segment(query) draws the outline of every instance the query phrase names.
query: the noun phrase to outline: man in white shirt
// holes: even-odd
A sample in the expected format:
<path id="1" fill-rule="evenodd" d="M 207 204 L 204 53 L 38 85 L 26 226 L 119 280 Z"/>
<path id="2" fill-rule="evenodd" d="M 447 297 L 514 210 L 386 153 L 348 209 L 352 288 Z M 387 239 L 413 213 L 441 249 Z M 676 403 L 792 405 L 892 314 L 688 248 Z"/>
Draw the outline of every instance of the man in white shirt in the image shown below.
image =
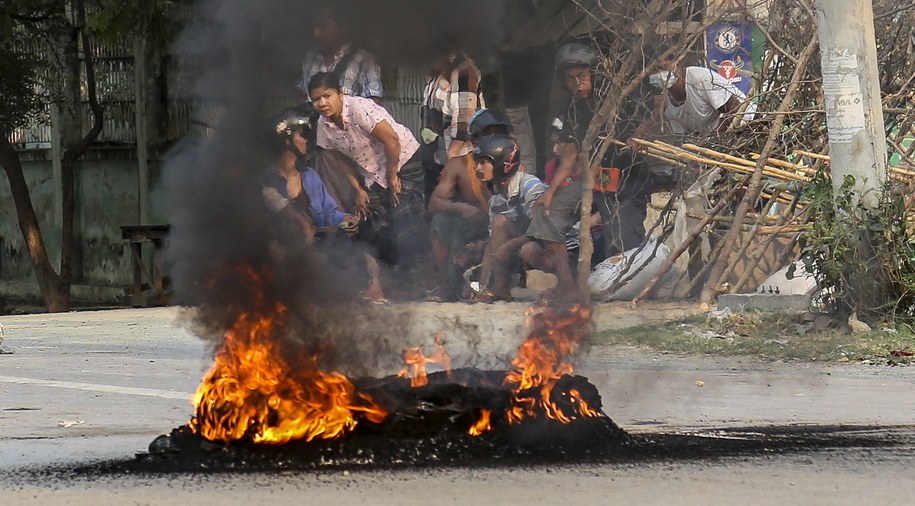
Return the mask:
<path id="1" fill-rule="evenodd" d="M 679 135 L 694 134 L 710 134 L 723 132 L 729 126 L 729 118 L 736 114 L 747 97 L 738 89 L 714 71 L 708 68 L 693 66 L 682 67 L 672 63 L 666 63 L 656 72 L 649 76 L 649 83 L 662 92 L 656 99 L 654 111 L 633 133 L 632 138 L 641 138 L 655 124 L 663 119 L 669 126 L 672 132 Z M 747 121 L 752 118 L 752 103 L 748 105 L 743 121 Z M 633 150 L 638 151 L 638 145 L 632 141 L 631 146 Z"/>

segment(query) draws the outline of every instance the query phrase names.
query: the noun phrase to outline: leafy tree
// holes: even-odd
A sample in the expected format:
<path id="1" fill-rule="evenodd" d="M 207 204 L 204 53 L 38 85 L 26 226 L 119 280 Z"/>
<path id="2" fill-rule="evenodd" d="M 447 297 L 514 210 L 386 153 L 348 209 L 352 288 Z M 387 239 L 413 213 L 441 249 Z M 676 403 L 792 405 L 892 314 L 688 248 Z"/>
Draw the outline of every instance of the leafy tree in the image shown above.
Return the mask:
<path id="1" fill-rule="evenodd" d="M 46 308 L 52 312 L 69 310 L 70 296 L 75 198 L 74 167 L 102 132 L 103 112 L 96 89 L 96 74 L 92 50 L 98 43 L 112 43 L 123 38 L 142 37 L 155 47 L 162 47 L 168 39 L 168 15 L 175 0 L 150 0 L 139 2 L 127 0 L 0 0 L 0 107 L 0 162 L 9 182 L 19 224 Z M 14 131 L 34 121 L 45 122 L 49 119 L 41 115 L 42 105 L 53 103 L 60 112 L 60 124 L 55 125 L 62 134 L 62 184 L 61 251 L 59 266 L 55 269 L 49 257 L 43 234 L 35 212 L 18 153 L 11 141 Z M 90 123 L 86 129 L 81 126 L 82 98 L 81 88 L 85 90 L 90 112 Z"/>

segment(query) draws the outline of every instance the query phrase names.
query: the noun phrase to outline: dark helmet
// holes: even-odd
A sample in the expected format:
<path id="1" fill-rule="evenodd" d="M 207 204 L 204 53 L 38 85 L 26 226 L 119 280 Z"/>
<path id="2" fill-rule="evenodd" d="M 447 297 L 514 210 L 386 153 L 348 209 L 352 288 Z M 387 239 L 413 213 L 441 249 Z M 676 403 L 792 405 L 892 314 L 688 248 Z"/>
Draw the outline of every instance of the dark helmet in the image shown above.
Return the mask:
<path id="1" fill-rule="evenodd" d="M 562 46 L 556 54 L 555 63 L 555 68 L 558 73 L 568 68 L 575 67 L 593 67 L 597 64 L 598 58 L 597 53 L 590 47 L 586 45 L 578 43 L 569 43 Z"/>
<path id="2" fill-rule="evenodd" d="M 512 134 L 512 125 L 505 115 L 499 109 L 482 108 L 475 113 L 472 117 L 469 124 L 469 134 L 472 141 L 483 135 L 488 128 L 493 127 L 501 127 L 505 128 L 505 134 Z"/>
<path id="3" fill-rule="evenodd" d="M 516 141 L 512 136 L 505 134 L 497 134 L 488 136 L 482 138 L 473 150 L 473 158 L 476 160 L 487 159 L 491 160 L 494 168 L 494 176 L 496 180 L 505 180 L 512 176 L 520 168 L 521 156 L 520 149 Z"/>

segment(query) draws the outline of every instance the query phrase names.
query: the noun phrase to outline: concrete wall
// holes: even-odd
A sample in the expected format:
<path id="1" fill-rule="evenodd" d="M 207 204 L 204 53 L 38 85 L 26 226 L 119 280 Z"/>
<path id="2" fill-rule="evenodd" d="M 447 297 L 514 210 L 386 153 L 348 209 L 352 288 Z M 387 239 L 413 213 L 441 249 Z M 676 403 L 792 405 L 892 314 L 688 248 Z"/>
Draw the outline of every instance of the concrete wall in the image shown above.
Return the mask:
<path id="1" fill-rule="evenodd" d="M 100 303 L 115 303 L 114 297 L 130 284 L 132 275 L 132 261 L 121 237 L 120 226 L 139 224 L 139 208 L 137 162 L 122 156 L 106 156 L 103 151 L 96 159 L 83 161 L 77 170 L 76 193 L 76 219 L 73 284 L 94 287 L 112 287 L 118 290 L 92 290 Z M 18 221 L 7 178 L 0 176 L 0 283 L 7 285 L 4 293 L 16 295 L 17 290 L 8 287 L 19 284 L 21 295 L 28 296 L 37 293 L 31 263 L 18 225 Z M 31 191 L 32 201 L 39 219 L 45 243 L 55 265 L 59 259 L 60 237 L 59 219 L 54 216 L 51 161 L 47 160 L 23 161 L 23 170 Z M 157 165 L 153 162 L 151 183 L 154 187 L 158 179 Z M 160 219 L 153 218 L 152 223 L 165 223 Z M 163 214 L 154 209 L 154 215 Z"/>

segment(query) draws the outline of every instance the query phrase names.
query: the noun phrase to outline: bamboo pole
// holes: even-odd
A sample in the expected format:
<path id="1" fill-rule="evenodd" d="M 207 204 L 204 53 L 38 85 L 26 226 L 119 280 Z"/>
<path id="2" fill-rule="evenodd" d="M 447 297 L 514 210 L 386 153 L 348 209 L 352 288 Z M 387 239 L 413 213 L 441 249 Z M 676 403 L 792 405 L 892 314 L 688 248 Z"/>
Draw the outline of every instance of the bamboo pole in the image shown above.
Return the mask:
<path id="1" fill-rule="evenodd" d="M 785 113 L 790 107 L 800 83 L 801 78 L 818 46 L 817 34 L 813 33 L 800 57 L 798 65 L 794 69 L 788 89 L 783 97 L 775 118 L 769 129 L 769 134 L 753 173 L 747 185 L 747 190 L 737 208 L 735 215 L 735 222 L 741 222 L 762 188 L 762 177 L 764 173 L 764 163 L 774 149 L 777 139 L 785 118 Z M 717 290 L 717 281 L 726 268 L 730 256 L 730 252 L 739 232 L 739 227 L 732 227 L 725 238 L 726 243 L 723 255 L 718 259 L 700 296 L 700 303 L 705 304 L 709 303 Z"/>
<path id="2" fill-rule="evenodd" d="M 804 230 L 803 226 L 797 230 L 797 226 L 791 227 L 790 221 L 781 226 L 781 230 L 771 234 L 759 248 L 750 255 L 750 261 L 747 265 L 747 269 L 735 285 L 731 289 L 730 293 L 738 293 L 745 285 L 749 280 L 765 253 L 774 241 L 776 237 L 784 233 L 793 234 L 798 234 Z M 777 265 L 781 265 L 783 262 L 777 262 Z"/>
<path id="3" fill-rule="evenodd" d="M 731 155 L 691 144 L 684 144 L 683 148 L 709 156 L 718 157 L 745 166 L 749 169 L 753 169 L 756 165 L 755 162 L 747 160 Z M 773 162 L 779 162 L 780 160 L 771 157 L 764 166 L 764 170 L 774 175 L 785 173 L 779 168 L 775 167 Z M 788 172 L 788 179 L 797 179 L 800 175 L 792 172 Z M 805 175 L 801 177 L 807 177 Z"/>
<path id="4" fill-rule="evenodd" d="M 827 155 L 812 152 L 798 149 L 794 149 L 792 153 L 810 157 L 810 158 L 825 161 L 830 161 L 830 157 Z"/>
<path id="5" fill-rule="evenodd" d="M 763 218 L 769 216 L 772 209 L 781 197 L 782 191 L 776 190 L 769 198 L 761 213 L 757 215 L 756 223 L 747 230 L 749 236 L 743 238 L 744 242 L 737 255 L 736 259 L 742 259 L 747 257 L 747 253 L 755 238 L 764 235 L 771 234 L 769 238 L 762 242 L 771 242 L 778 231 L 777 227 L 769 227 L 762 224 Z M 719 287 L 728 280 L 739 262 L 735 261 L 729 263 L 717 282 Z M 784 217 L 784 213 L 777 217 L 777 225 L 781 225 Z M 791 201 L 796 201 L 796 197 Z"/>
<path id="6" fill-rule="evenodd" d="M 690 281 L 684 293 L 685 293 L 687 297 L 695 290 L 699 283 L 705 279 L 709 271 L 714 264 L 715 259 L 719 256 L 724 245 L 724 241 L 722 240 L 717 243 L 710 253 L 706 262 L 699 271 Z"/>
<path id="7" fill-rule="evenodd" d="M 792 171 L 804 172 L 806 174 L 815 174 L 816 170 L 809 166 L 802 166 L 780 159 L 770 157 L 767 161 L 767 163 Z M 754 160 L 758 160 L 760 156 L 758 153 L 750 153 L 749 156 Z"/>
<path id="8" fill-rule="evenodd" d="M 793 201 L 789 198 L 785 197 L 779 197 L 778 200 L 779 203 L 789 205 Z M 763 190 L 760 193 L 761 196 L 768 198 L 769 198 L 773 195 L 770 192 Z M 801 205 L 801 209 L 805 208 Z"/>
<path id="9" fill-rule="evenodd" d="M 746 265 L 746 270 L 741 276 L 736 284 L 729 289 L 730 293 L 738 293 L 750 278 L 753 274 L 763 256 L 777 236 L 784 232 L 785 229 L 790 226 L 792 222 L 799 218 L 795 213 L 796 206 L 799 200 L 799 196 L 795 196 L 790 206 L 777 216 L 776 223 L 777 230 L 772 233 L 754 250 L 749 255 L 749 260 Z M 761 230 L 757 235 L 764 235 Z M 742 256 L 747 257 L 746 252 Z"/>
<path id="10" fill-rule="evenodd" d="M 677 260 L 690 246 L 698 237 L 713 217 L 717 215 L 737 193 L 738 189 L 742 187 L 744 181 L 739 181 L 730 190 L 709 212 L 705 219 L 701 220 L 690 232 L 686 239 L 672 252 L 661 266 L 658 271 L 649 281 L 639 294 L 634 297 L 629 304 L 634 307 L 652 291 L 663 275 L 667 273 Z"/>
<path id="11" fill-rule="evenodd" d="M 643 139 L 633 139 L 633 141 L 643 146 L 650 147 L 662 152 L 666 155 L 675 157 L 706 165 L 719 167 L 734 172 L 749 174 L 753 173 L 753 164 L 744 160 L 721 153 L 715 152 L 723 158 L 726 157 L 740 161 L 741 163 L 727 162 L 699 156 L 693 153 L 659 141 L 647 141 Z M 763 172 L 765 175 L 784 180 L 792 180 L 804 182 L 808 182 L 812 179 L 806 176 L 793 173 L 769 166 L 765 166 Z M 698 148 L 705 150 L 707 148 Z M 713 152 L 713 150 L 706 150 Z"/>
<path id="12" fill-rule="evenodd" d="M 668 157 L 651 147 L 647 147 L 640 152 L 640 153 L 682 168 L 687 166 L 686 163 L 676 159 Z M 612 143 L 622 147 L 628 147 L 627 143 L 614 139 L 613 138 Z"/>
<path id="13" fill-rule="evenodd" d="M 745 258 L 747 251 L 752 244 L 754 238 L 759 234 L 761 218 L 756 220 L 758 221 L 745 232 L 749 232 L 749 236 L 742 237 L 743 243 L 738 251 L 736 258 L 738 259 Z M 737 264 L 737 261 L 726 263 L 726 267 L 719 277 L 717 285 L 722 286 L 730 276 Z M 772 195 L 768 197 L 768 201 L 759 216 L 767 215 L 778 199 L 780 192 L 776 191 Z"/>
<path id="14" fill-rule="evenodd" d="M 712 218 L 711 217 L 711 221 L 717 223 L 733 223 L 733 217 L 727 216 L 716 216 Z M 687 212 L 686 214 L 688 218 L 699 220 L 703 219 L 708 215 L 704 214 L 700 214 L 693 212 Z M 770 216 L 766 216 L 761 219 L 772 221 L 774 221 L 778 218 Z M 756 219 L 758 215 L 753 215 L 748 218 Z"/>
<path id="15" fill-rule="evenodd" d="M 891 176 L 896 176 L 894 179 L 901 182 L 915 182 L 915 170 L 911 170 L 897 166 L 888 166 L 887 168 Z M 831 157 L 828 155 L 819 154 L 801 150 L 793 150 L 794 153 L 809 157 L 826 162 L 831 161 Z"/>

